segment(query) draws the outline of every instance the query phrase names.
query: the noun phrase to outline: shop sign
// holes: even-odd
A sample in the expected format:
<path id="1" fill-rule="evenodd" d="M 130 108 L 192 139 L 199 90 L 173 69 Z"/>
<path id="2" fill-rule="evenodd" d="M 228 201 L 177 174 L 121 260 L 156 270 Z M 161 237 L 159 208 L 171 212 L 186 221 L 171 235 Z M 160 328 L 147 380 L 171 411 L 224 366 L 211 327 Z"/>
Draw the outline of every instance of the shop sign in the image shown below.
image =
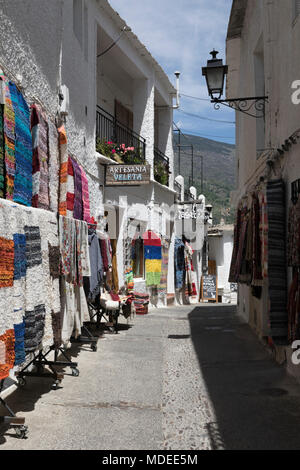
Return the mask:
<path id="1" fill-rule="evenodd" d="M 201 300 L 202 302 L 206 300 L 209 301 L 214 301 L 218 304 L 218 280 L 217 276 L 213 275 L 204 275 L 202 276 L 201 285 Z"/>
<path id="2" fill-rule="evenodd" d="M 106 186 L 114 186 L 135 185 L 150 184 L 150 165 L 144 164 L 139 165 L 135 164 L 133 165 L 108 165 L 106 168 Z"/>
<path id="3" fill-rule="evenodd" d="M 179 220 L 198 220 L 202 218 L 203 216 L 203 209 L 198 206 L 200 205 L 194 204 L 192 206 L 190 205 L 184 208 L 179 208 L 177 216 L 178 221 Z"/>

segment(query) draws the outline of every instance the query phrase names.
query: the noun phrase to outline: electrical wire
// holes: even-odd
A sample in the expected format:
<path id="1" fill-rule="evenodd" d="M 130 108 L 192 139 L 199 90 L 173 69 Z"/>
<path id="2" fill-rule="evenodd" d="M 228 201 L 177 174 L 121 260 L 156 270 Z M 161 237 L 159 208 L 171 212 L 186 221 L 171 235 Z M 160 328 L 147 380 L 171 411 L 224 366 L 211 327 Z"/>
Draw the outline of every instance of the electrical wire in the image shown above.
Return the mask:
<path id="1" fill-rule="evenodd" d="M 210 118 L 209 118 L 195 114 L 183 111 L 181 109 L 177 110 L 177 111 L 183 114 L 193 117 L 203 120 L 214 122 L 225 123 L 234 125 L 236 124 L 235 121 L 230 121 L 218 120 Z"/>
<path id="2" fill-rule="evenodd" d="M 182 93 L 180 93 L 180 96 L 183 96 L 188 98 L 197 100 L 202 101 L 211 102 L 211 100 L 206 98 L 195 97 L 193 96 Z"/>
<path id="3" fill-rule="evenodd" d="M 184 131 L 193 136 L 202 137 L 206 137 L 221 138 L 234 140 L 235 138 L 236 137 L 226 136 L 214 135 L 210 135 L 199 133 L 194 132 L 190 130 L 186 130 Z M 198 144 L 193 144 L 196 145 Z"/>

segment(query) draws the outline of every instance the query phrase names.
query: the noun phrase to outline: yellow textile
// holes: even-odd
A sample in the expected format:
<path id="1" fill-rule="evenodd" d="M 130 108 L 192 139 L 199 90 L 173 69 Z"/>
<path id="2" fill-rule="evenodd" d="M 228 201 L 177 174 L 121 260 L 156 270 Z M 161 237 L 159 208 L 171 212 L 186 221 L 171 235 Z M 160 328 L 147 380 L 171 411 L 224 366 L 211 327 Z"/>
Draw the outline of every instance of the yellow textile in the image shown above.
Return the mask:
<path id="1" fill-rule="evenodd" d="M 145 260 L 145 265 L 146 273 L 161 273 L 162 269 L 162 261 L 160 260 L 147 260 L 149 259 Z"/>

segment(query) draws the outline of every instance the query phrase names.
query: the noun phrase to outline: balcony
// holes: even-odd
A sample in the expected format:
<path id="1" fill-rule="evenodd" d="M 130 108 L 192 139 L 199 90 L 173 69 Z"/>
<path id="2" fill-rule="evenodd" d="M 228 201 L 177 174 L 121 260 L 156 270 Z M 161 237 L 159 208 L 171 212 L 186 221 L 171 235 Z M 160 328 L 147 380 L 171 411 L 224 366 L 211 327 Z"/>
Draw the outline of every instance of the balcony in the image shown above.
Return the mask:
<path id="1" fill-rule="evenodd" d="M 175 180 L 174 183 L 174 189 L 176 192 L 177 193 L 176 198 L 177 202 L 180 202 L 181 200 L 181 196 L 182 188 L 181 184 L 177 183 L 179 182 Z"/>
<path id="2" fill-rule="evenodd" d="M 169 158 L 165 155 L 158 149 L 154 147 L 154 179 L 159 183 L 165 186 L 169 186 L 169 179 L 170 171 L 169 162 Z"/>
<path id="3" fill-rule="evenodd" d="M 146 152 L 146 140 L 131 129 L 128 128 L 118 121 L 110 114 L 101 107 L 97 106 L 96 115 L 96 150 L 103 155 L 114 160 L 118 163 L 131 164 L 140 164 L 145 162 Z"/>
<path id="4" fill-rule="evenodd" d="M 188 189 L 184 191 L 185 200 L 188 201 L 195 201 L 195 197 L 194 196 L 190 191 L 189 189 Z"/>

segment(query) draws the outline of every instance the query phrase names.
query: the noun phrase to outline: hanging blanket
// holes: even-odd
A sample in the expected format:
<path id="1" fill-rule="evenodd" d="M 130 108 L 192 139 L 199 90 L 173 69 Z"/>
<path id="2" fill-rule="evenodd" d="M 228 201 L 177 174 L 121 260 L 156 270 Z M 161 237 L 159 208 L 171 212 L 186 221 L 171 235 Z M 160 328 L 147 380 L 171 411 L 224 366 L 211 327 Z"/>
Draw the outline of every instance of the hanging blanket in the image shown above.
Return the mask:
<path id="1" fill-rule="evenodd" d="M 0 286 L 0 335 L 4 335 L 8 331 L 12 331 L 14 336 L 15 360 L 15 365 L 20 365 L 31 359 L 26 354 L 33 353 L 41 347 L 53 345 L 52 320 L 52 312 L 60 313 L 59 278 L 51 280 L 50 275 L 50 266 L 49 243 L 54 247 L 58 247 L 58 233 L 56 215 L 48 211 L 24 207 L 6 200 L 2 200 L 0 206 L 0 233 L 4 242 L 0 246 L 4 251 L 0 257 L 0 279 L 2 279 L 2 286 Z M 2 341 L 0 348 L 3 352 L 4 346 Z"/>
<path id="2" fill-rule="evenodd" d="M 59 249 L 58 226 L 56 214 L 54 214 L 49 211 L 43 210 L 39 210 L 38 215 L 41 239 L 42 266 L 43 272 L 43 283 L 45 292 L 47 293 L 44 298 L 45 312 L 45 328 L 42 343 L 44 348 L 53 344 L 54 331 L 53 326 L 53 317 L 60 316 L 59 274 Z"/>
<path id="3" fill-rule="evenodd" d="M 60 250 L 61 254 L 61 271 L 63 275 L 61 286 L 62 319 L 61 326 L 61 337 L 63 344 L 68 345 L 71 335 L 76 337 L 80 335 L 83 322 L 89 320 L 89 313 L 83 286 L 83 275 L 90 275 L 88 237 L 87 223 L 66 217 L 60 216 L 59 221 Z"/>
<path id="4" fill-rule="evenodd" d="M 195 283 L 193 263 L 192 264 L 193 249 L 186 241 L 184 249 L 185 265 L 185 293 L 186 297 L 193 297 L 197 296 L 196 284 Z"/>
<path id="5" fill-rule="evenodd" d="M 295 204 L 291 204 L 289 209 L 288 228 L 288 265 L 295 267 L 300 267 L 300 197 Z"/>
<path id="6" fill-rule="evenodd" d="M 260 208 L 258 194 L 252 194 L 252 215 L 253 237 L 253 248 L 252 267 L 252 271 L 253 275 L 252 280 L 252 286 L 262 286 L 263 277 L 262 268 L 262 244 L 260 228 Z"/>
<path id="7" fill-rule="evenodd" d="M 74 159 L 72 159 L 72 163 L 74 176 L 74 209 L 73 207 L 74 212 L 73 215 L 75 219 L 82 220 L 83 218 L 82 196 L 82 175 L 81 168 L 78 164 Z"/>
<path id="8" fill-rule="evenodd" d="M 101 253 L 97 235 L 95 230 L 90 230 L 88 237 L 89 243 L 90 264 L 91 274 L 89 278 L 88 291 L 87 293 L 89 300 L 93 302 L 100 293 L 100 287 L 102 283 L 103 279 L 103 265 Z"/>
<path id="9" fill-rule="evenodd" d="M 3 80 L 0 77 L 0 198 L 4 198 L 5 196 L 5 160 L 4 139 L 4 115 L 5 93 L 5 89 Z"/>
<path id="10" fill-rule="evenodd" d="M 118 269 L 117 262 L 117 241 L 118 240 L 114 239 L 112 241 L 111 239 L 112 255 L 112 279 L 111 288 L 116 294 L 119 290 Z"/>
<path id="11" fill-rule="evenodd" d="M 268 254 L 269 294 L 269 320 L 271 335 L 275 344 L 283 345 L 287 343 L 288 324 L 287 305 L 286 252 L 285 208 L 285 189 L 283 180 L 268 181 L 267 188 L 268 232 Z"/>
<path id="12" fill-rule="evenodd" d="M 13 199 L 14 201 L 28 206 L 32 206 L 32 138 L 30 128 L 30 113 L 29 108 L 21 92 L 17 89 L 16 85 L 11 82 L 10 81 L 9 86 L 12 103 L 15 115 L 15 169 L 14 184 Z"/>
<path id="13" fill-rule="evenodd" d="M 180 238 L 175 238 L 174 258 L 175 268 L 175 288 L 180 290 L 183 286 L 184 274 L 185 265 L 184 256 L 184 244 Z"/>
<path id="14" fill-rule="evenodd" d="M 14 330 L 7 330 L 4 334 L 0 336 L 0 380 L 7 378 L 9 375 L 10 369 L 12 369 L 14 365 L 15 359 L 15 339 Z"/>
<path id="15" fill-rule="evenodd" d="M 68 161 L 67 138 L 66 131 L 63 125 L 58 129 L 59 139 L 60 162 L 59 181 L 59 214 L 63 216 L 67 216 L 67 194 L 68 172 Z"/>
<path id="16" fill-rule="evenodd" d="M 0 236 L 0 288 L 5 287 L 13 287 L 14 269 L 14 244 L 13 240 L 8 240 Z"/>
<path id="17" fill-rule="evenodd" d="M 50 206 L 49 193 L 49 172 L 48 168 L 49 156 L 49 130 L 47 118 L 39 105 L 33 104 L 31 107 L 31 127 L 33 146 L 33 169 L 32 173 L 33 183 L 32 206 L 48 210 Z"/>
<path id="18" fill-rule="evenodd" d="M 162 268 L 161 279 L 160 284 L 158 290 L 158 294 L 161 299 L 166 300 L 167 290 L 168 265 L 169 259 L 169 248 L 170 244 L 168 240 L 163 240 L 162 243 Z"/>
<path id="19" fill-rule="evenodd" d="M 240 238 L 241 226 L 241 213 L 242 213 L 240 208 L 239 207 L 237 211 L 236 222 L 234 228 L 234 239 L 232 256 L 230 270 L 228 282 L 235 283 L 236 281 L 236 270 L 237 258 L 239 247 Z"/>
<path id="20" fill-rule="evenodd" d="M 58 212 L 58 206 L 60 190 L 59 181 L 60 166 L 59 145 L 58 132 L 55 124 L 48 117 L 49 141 L 49 185 L 48 183 L 49 191 L 49 198 L 50 210 L 56 213 Z"/>
<path id="21" fill-rule="evenodd" d="M 41 343 L 43 338 L 45 326 L 45 318 L 46 314 L 44 302 L 46 293 L 45 291 L 43 271 L 42 260 L 41 242 L 40 229 L 38 225 L 28 225 L 24 227 L 26 239 L 26 258 L 27 268 L 25 284 L 26 296 L 25 327 L 25 350 L 26 354 L 37 350 Z M 37 213 L 32 221 L 38 224 Z M 36 286 L 39 281 L 39 290 Z"/>
<path id="22" fill-rule="evenodd" d="M 87 222 L 90 222 L 91 217 L 90 216 L 90 206 L 89 191 L 88 180 L 86 174 L 82 168 L 81 169 L 82 192 L 82 202 L 83 216 L 83 220 Z"/>
<path id="23" fill-rule="evenodd" d="M 69 155 L 68 159 L 67 172 L 67 193 L 66 197 L 67 203 L 67 217 L 72 218 L 73 218 L 74 214 L 74 201 L 75 197 L 74 190 L 74 171 L 72 158 Z"/>
<path id="24" fill-rule="evenodd" d="M 143 234 L 144 246 L 145 269 L 146 273 L 146 286 L 158 286 L 160 285 L 162 269 L 162 252 L 161 241 L 159 237 L 152 231 L 148 230 Z"/>
<path id="25" fill-rule="evenodd" d="M 260 211 L 260 228 L 261 248 L 262 270 L 264 280 L 268 277 L 268 219 L 267 200 L 267 196 L 266 191 L 260 191 L 258 197 L 259 197 Z"/>
<path id="26" fill-rule="evenodd" d="M 3 113 L 4 121 L 4 134 L 5 156 L 5 179 L 6 195 L 6 199 L 13 200 L 14 185 L 15 171 L 15 115 L 10 93 L 10 89 L 8 81 L 4 79 L 5 87 L 5 96 L 4 115 Z"/>
<path id="27" fill-rule="evenodd" d="M 125 278 L 125 282 L 127 287 L 128 292 L 132 292 L 132 291 L 134 287 L 134 280 L 133 271 L 132 267 L 127 267 L 125 270 L 124 274 Z"/>

